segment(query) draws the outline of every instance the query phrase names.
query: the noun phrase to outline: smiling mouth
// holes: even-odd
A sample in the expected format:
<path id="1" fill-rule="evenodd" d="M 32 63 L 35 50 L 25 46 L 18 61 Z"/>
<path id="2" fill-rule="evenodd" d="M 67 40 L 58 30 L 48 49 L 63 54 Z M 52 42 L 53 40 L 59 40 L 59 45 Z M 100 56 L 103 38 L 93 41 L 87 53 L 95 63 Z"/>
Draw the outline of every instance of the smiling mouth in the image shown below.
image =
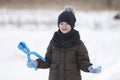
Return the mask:
<path id="1" fill-rule="evenodd" d="M 66 31 L 68 29 L 63 29 L 61 30 Z"/>

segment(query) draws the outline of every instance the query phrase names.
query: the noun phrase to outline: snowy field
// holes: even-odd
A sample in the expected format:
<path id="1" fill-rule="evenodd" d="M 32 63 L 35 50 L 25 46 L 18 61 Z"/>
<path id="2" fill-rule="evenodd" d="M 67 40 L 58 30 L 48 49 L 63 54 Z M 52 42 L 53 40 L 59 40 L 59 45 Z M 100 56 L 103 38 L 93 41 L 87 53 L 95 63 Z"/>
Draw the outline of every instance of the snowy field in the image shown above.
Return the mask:
<path id="1" fill-rule="evenodd" d="M 0 79 L 3 80 L 48 80 L 48 77 L 49 69 L 38 69 L 40 70 L 36 71 L 33 69 L 27 68 L 26 63 L 27 59 L 25 54 L 18 50 L 17 46 L 20 41 L 25 41 L 31 50 L 33 50 L 37 52 L 44 57 L 46 50 L 47 47 L 51 38 L 52 38 L 53 34 L 58 28 L 56 22 L 57 24 L 57 18 L 58 14 L 62 11 L 41 10 L 12 10 L 0 9 Z M 113 19 L 114 15 L 118 12 L 112 11 L 114 12 L 106 11 L 101 12 L 89 11 L 76 11 L 76 15 L 77 19 L 76 26 L 75 28 L 80 32 L 81 38 L 84 42 L 89 52 L 89 54 L 91 61 L 94 65 L 95 66 L 102 66 L 102 72 L 99 74 L 93 74 L 82 72 L 82 80 L 120 80 L 120 51 L 120 20 L 115 20 Z"/>

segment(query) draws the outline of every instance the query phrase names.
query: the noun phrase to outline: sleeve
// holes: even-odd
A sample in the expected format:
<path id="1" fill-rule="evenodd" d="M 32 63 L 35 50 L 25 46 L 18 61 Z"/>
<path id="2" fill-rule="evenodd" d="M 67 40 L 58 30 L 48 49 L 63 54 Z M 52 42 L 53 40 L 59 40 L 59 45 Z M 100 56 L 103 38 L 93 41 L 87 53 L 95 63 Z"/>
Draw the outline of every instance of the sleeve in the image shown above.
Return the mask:
<path id="1" fill-rule="evenodd" d="M 79 50 L 78 48 L 77 57 L 77 61 L 78 67 L 82 70 L 86 72 L 89 72 L 88 69 L 89 66 L 93 64 L 90 63 L 90 61 L 87 49 L 82 41 L 80 41 Z"/>
<path id="2" fill-rule="evenodd" d="M 46 55 L 45 56 L 46 62 L 41 61 L 43 60 L 37 59 L 38 65 L 37 67 L 40 68 L 49 68 L 51 64 L 51 56 L 52 52 L 51 45 L 50 43 L 47 49 Z"/>

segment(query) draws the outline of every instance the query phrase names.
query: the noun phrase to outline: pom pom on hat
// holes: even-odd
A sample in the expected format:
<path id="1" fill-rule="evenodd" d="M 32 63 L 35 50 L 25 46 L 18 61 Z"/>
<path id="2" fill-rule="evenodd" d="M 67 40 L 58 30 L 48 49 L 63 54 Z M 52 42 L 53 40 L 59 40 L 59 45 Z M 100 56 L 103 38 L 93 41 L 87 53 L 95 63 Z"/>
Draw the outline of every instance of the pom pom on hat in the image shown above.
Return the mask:
<path id="1" fill-rule="evenodd" d="M 64 11 L 71 12 L 72 12 L 74 15 L 75 11 L 74 7 L 70 6 L 65 6 L 64 9 Z"/>
<path id="2" fill-rule="evenodd" d="M 58 25 L 59 27 L 59 23 L 62 22 L 66 22 L 71 25 L 72 28 L 74 28 L 76 20 L 76 18 L 74 14 L 75 12 L 74 8 L 71 6 L 66 6 L 61 14 L 59 15 L 58 20 Z"/>

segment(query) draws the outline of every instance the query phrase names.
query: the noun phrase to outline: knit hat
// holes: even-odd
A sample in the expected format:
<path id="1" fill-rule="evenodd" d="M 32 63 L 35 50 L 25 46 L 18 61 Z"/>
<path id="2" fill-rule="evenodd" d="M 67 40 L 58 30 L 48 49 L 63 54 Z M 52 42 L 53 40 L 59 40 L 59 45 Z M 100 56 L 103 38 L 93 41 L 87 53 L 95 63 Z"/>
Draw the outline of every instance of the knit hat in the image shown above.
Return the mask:
<path id="1" fill-rule="evenodd" d="M 66 7 L 65 7 L 63 12 L 59 15 L 58 20 L 58 26 L 59 28 L 59 23 L 62 22 L 66 22 L 71 25 L 72 29 L 74 28 L 76 20 L 76 18 L 74 14 L 74 10 L 73 7 L 69 6 L 68 6 Z"/>

